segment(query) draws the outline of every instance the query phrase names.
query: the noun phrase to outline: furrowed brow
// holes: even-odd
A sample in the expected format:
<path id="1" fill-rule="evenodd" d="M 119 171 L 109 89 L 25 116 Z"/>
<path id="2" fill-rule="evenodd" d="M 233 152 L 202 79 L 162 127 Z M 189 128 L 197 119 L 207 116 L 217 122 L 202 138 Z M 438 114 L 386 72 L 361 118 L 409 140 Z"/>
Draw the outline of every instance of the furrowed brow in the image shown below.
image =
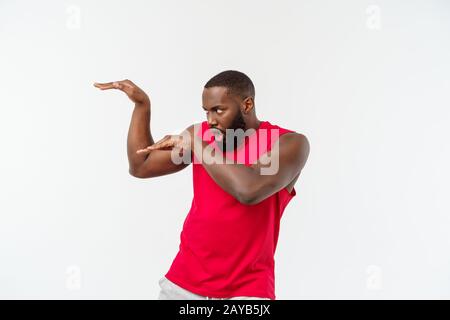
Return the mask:
<path id="1" fill-rule="evenodd" d="M 217 108 L 224 106 L 222 105 L 217 105 L 211 108 L 212 109 L 219 109 Z M 202 108 L 206 111 L 207 110 L 203 105 Z"/>

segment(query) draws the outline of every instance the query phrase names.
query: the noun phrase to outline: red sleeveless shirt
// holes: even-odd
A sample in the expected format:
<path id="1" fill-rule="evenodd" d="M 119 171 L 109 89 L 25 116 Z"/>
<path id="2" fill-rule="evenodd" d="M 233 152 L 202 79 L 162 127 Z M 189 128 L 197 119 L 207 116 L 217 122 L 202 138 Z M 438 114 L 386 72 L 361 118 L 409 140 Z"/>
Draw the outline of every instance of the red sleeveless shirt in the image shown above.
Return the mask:
<path id="1" fill-rule="evenodd" d="M 193 166 L 193 180 L 194 194 L 190 210 L 184 222 L 180 238 L 179 251 L 166 275 L 168 279 L 183 288 L 196 294 L 209 297 L 226 298 L 240 296 L 263 297 L 275 300 L 274 256 L 277 244 L 281 217 L 286 206 L 297 193 L 293 188 L 290 194 L 286 187 L 255 205 L 244 205 L 222 189 L 209 175 L 200 162 L 194 156 Z M 263 154 L 271 149 L 278 137 L 291 131 L 272 124 L 267 121 L 262 121 L 258 129 L 249 136 L 245 138 L 245 142 L 234 151 L 225 153 L 228 158 L 245 159 L 245 165 L 250 166 Z M 196 134 L 217 149 L 218 147 L 208 129 L 208 125 L 205 120 Z M 256 153 L 252 148 L 256 146 Z"/>

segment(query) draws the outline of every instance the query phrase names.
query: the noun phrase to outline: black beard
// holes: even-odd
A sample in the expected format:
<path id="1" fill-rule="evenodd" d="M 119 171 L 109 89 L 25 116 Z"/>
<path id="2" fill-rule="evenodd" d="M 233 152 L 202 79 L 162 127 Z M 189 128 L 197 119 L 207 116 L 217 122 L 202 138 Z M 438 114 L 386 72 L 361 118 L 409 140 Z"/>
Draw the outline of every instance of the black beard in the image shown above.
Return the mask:
<path id="1" fill-rule="evenodd" d="M 223 140 L 218 143 L 219 146 L 222 151 L 230 151 L 235 149 L 242 141 L 237 140 L 239 138 L 234 135 L 234 131 L 240 129 L 242 129 L 245 133 L 246 125 L 242 114 L 240 110 L 234 119 L 229 129 L 232 129 L 230 133 L 229 132 L 230 138 L 234 140 L 232 145 L 231 141 L 229 147 L 227 144 L 227 133 L 226 131 L 223 137 Z"/>

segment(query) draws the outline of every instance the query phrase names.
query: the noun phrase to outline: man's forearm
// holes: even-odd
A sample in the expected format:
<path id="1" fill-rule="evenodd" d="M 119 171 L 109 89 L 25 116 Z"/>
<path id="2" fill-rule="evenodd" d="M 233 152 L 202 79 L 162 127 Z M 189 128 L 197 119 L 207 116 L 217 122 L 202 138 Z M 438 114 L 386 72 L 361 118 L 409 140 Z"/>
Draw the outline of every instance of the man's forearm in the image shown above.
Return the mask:
<path id="1" fill-rule="evenodd" d="M 135 150 L 141 149 L 154 144 L 154 141 L 151 134 L 150 125 L 150 101 L 144 103 L 136 104 L 132 114 L 127 141 L 127 149 L 130 173 L 135 172 L 145 161 L 149 154 L 137 154 Z"/>

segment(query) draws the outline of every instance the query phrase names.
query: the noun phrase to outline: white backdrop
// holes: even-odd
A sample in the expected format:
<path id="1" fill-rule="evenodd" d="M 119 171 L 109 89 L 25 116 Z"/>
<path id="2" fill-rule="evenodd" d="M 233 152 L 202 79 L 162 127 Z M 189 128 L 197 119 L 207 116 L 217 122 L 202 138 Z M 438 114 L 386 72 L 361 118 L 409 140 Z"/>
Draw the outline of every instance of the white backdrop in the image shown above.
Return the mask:
<path id="1" fill-rule="evenodd" d="M 117 299 L 156 299 L 159 279 L 165 274 L 177 252 L 181 228 L 192 198 L 192 167 L 173 175 L 142 181 L 127 174 L 126 137 L 133 107 L 123 93 L 97 90 L 92 83 L 129 78 L 147 91 L 152 101 L 152 132 L 155 140 L 206 119 L 201 106 L 201 90 L 208 79 L 222 70 L 235 69 L 247 73 L 256 85 L 256 110 L 259 118 L 305 134 L 311 143 L 310 158 L 296 185 L 297 195 L 284 212 L 276 257 L 276 293 L 278 299 L 347 298 L 450 298 L 450 206 L 448 198 L 450 150 L 446 139 L 449 135 L 450 11 L 449 1 L 260 1 L 39 1 L 0 0 L 0 139 L 2 150 L 0 173 L 0 298 Z"/>

